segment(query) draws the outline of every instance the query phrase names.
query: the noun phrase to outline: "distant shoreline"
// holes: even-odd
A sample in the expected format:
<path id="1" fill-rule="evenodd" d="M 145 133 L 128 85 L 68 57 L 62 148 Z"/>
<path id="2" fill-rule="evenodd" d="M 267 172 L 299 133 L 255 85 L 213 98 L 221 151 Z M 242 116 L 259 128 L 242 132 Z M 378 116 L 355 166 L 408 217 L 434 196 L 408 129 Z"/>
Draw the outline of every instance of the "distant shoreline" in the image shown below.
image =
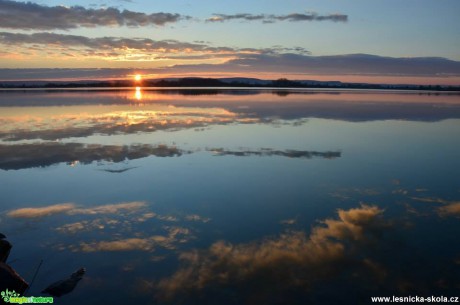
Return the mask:
<path id="1" fill-rule="evenodd" d="M 211 90 L 223 92 L 236 91 L 240 90 L 245 91 L 271 91 L 295 93 L 310 92 L 322 92 L 326 93 L 339 92 L 384 92 L 388 93 L 433 94 L 460 95 L 460 88 L 453 90 L 438 90 L 416 89 L 396 89 L 388 88 L 384 89 L 362 88 L 316 88 L 306 87 L 302 88 L 298 87 L 155 87 L 133 86 L 128 86 L 124 87 L 7 87 L 9 88 L 0 87 L 0 92 L 32 92 L 36 91 L 55 92 L 88 91 L 132 91 L 139 87 L 144 91 L 183 91 L 188 90 L 195 91 L 204 90 L 211 91 Z"/>
<path id="2" fill-rule="evenodd" d="M 182 89 L 186 88 L 191 89 L 220 89 L 224 90 L 233 89 L 257 89 L 261 90 L 266 89 L 272 90 L 277 89 L 286 89 L 290 90 L 297 89 L 355 90 L 381 90 L 414 91 L 453 92 L 460 91 L 460 85 L 456 86 L 448 85 L 426 85 L 404 84 L 383 84 L 361 83 L 348 83 L 336 81 L 292 80 L 285 79 L 271 80 L 264 80 L 252 78 L 179 78 L 177 79 L 146 79 L 140 82 L 129 80 L 96 80 L 74 81 L 6 81 L 0 82 L 0 90 L 11 89 L 48 89 L 52 90 L 65 89 L 89 89 L 94 90 L 131 88 L 136 87 L 161 89 Z"/>

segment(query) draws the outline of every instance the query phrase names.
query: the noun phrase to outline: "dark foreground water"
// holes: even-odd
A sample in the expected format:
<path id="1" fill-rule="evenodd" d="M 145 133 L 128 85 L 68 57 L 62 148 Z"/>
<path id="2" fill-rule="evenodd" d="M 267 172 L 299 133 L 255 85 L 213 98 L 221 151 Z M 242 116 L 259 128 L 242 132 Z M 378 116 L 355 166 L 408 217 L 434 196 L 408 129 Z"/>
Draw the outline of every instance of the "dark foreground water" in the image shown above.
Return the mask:
<path id="1" fill-rule="evenodd" d="M 368 91 L 180 90 L 126 89 L 102 91 L 0 91 L 0 230 L 14 246 L 8 261 L 27 281 L 31 280 L 41 260 L 42 264 L 28 295 L 36 296 L 51 283 L 66 278 L 81 266 L 88 271 L 74 291 L 53 301 L 58 304 L 370 304 L 370 296 L 459 296 L 460 285 L 460 95 Z"/>

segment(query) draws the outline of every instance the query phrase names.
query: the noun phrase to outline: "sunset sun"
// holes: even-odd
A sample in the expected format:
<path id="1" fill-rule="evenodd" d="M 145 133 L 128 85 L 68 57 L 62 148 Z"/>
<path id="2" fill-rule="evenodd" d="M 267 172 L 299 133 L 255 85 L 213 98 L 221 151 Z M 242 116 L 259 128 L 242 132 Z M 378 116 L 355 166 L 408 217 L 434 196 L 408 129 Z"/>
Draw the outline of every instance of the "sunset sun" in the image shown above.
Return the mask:
<path id="1" fill-rule="evenodd" d="M 142 76 L 140 74 L 136 74 L 134 77 L 134 79 L 137 83 L 138 82 L 142 80 Z"/>

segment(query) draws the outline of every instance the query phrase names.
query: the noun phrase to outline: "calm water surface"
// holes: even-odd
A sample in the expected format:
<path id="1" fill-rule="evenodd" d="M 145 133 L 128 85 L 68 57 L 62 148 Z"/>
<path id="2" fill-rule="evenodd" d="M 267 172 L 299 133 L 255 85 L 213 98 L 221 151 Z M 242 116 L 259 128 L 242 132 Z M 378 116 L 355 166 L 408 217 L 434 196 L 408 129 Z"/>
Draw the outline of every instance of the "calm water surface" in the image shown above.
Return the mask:
<path id="1" fill-rule="evenodd" d="M 28 295 L 38 296 L 51 283 L 67 277 L 81 266 L 88 272 L 72 293 L 55 300 L 56 304 L 250 304 L 369 304 L 371 296 L 457 296 L 460 286 L 460 95 L 371 91 L 225 90 L 156 90 L 148 89 L 51 91 L 0 91 L 0 229 L 14 245 L 8 262 L 29 282 L 40 261 L 42 265 Z"/>

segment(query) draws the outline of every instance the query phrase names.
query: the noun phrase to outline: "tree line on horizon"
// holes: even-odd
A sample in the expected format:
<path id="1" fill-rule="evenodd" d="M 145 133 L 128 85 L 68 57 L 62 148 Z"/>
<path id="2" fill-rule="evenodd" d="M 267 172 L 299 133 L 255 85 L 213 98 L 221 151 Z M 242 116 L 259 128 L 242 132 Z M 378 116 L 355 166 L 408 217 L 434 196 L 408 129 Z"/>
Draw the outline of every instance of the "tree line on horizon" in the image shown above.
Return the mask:
<path id="1" fill-rule="evenodd" d="M 382 84 L 360 83 L 348 83 L 336 81 L 302 81 L 290 80 L 286 78 L 280 78 L 275 80 L 263 82 L 253 82 L 235 79 L 235 80 L 224 80 L 212 78 L 181 78 L 179 79 L 159 79 L 151 80 L 147 79 L 143 80 L 141 84 L 137 84 L 130 80 L 87 81 L 87 82 L 82 81 L 74 82 L 63 81 L 37 82 L 6 82 L 0 83 L 0 88 L 99 88 L 97 87 L 106 88 L 129 87 L 137 86 L 148 87 L 211 87 L 215 88 L 224 87 L 239 87 L 282 88 L 315 88 L 360 89 L 391 89 L 414 90 L 447 91 L 460 91 L 460 86 L 440 85 Z"/>

